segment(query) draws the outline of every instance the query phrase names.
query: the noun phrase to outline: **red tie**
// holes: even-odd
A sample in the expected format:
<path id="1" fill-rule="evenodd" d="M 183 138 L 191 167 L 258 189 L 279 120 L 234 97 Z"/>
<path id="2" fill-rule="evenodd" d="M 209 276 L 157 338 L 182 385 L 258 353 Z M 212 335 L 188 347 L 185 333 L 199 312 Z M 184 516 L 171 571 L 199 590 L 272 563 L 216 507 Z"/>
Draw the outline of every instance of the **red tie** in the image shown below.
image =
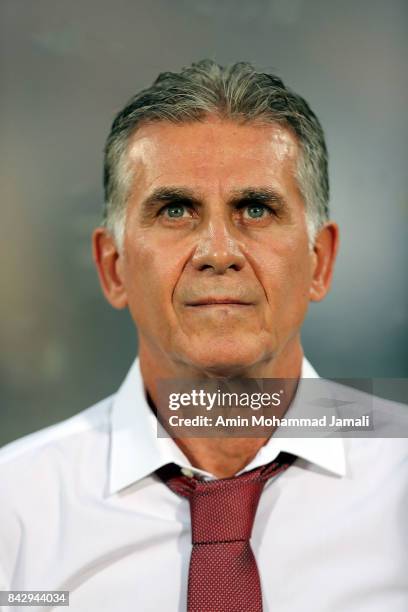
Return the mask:
<path id="1" fill-rule="evenodd" d="M 189 499 L 190 504 L 192 531 L 192 546 L 188 583 L 188 612 L 262 612 L 262 594 L 257 564 L 249 541 L 260 496 L 267 480 L 288 468 L 296 457 L 287 453 L 281 453 L 273 463 L 258 468 L 235 477 L 206 481 L 202 481 L 195 477 L 177 476 L 168 476 L 163 470 L 161 476 L 173 491 Z"/>

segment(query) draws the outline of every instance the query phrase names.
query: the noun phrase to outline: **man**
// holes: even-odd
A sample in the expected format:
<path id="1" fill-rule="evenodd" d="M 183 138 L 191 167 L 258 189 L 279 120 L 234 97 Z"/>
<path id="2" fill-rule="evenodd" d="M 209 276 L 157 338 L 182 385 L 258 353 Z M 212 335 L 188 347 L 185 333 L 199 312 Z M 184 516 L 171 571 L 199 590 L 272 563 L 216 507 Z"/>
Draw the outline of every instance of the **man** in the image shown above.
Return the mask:
<path id="1" fill-rule="evenodd" d="M 224 68 L 207 59 L 177 73 L 163 73 L 149 89 L 137 94 L 116 117 L 106 144 L 105 169 L 106 205 L 104 223 L 93 234 L 94 257 L 104 295 L 114 308 L 128 307 L 139 333 L 139 355 L 118 393 L 65 422 L 11 444 L 3 450 L 0 470 L 1 492 L 0 586 L 4 589 L 69 590 L 72 610 L 220 612 L 224 611 L 335 612 L 406 610 L 408 603 L 406 579 L 406 531 L 402 518 L 406 499 L 407 449 L 404 439 L 287 438 L 269 434 L 252 437 L 158 437 L 160 380 L 308 379 L 318 376 L 303 355 L 300 335 L 309 302 L 322 300 L 329 290 L 338 243 L 338 226 L 328 218 L 327 152 L 320 123 L 305 101 L 272 75 L 260 73 L 246 62 Z"/>

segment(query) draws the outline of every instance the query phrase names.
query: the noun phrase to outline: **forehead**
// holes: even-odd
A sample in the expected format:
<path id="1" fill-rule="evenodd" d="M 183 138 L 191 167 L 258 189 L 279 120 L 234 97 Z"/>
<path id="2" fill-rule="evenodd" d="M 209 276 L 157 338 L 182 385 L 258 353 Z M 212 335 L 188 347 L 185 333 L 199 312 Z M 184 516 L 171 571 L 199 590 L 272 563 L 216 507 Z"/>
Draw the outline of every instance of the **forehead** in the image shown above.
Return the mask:
<path id="1" fill-rule="evenodd" d="M 194 183 L 196 187 L 208 190 L 209 186 L 225 189 L 235 189 L 241 185 L 273 183 L 286 183 L 293 180 L 299 148 L 296 137 L 290 130 L 276 123 L 243 123 L 214 117 L 198 122 L 176 124 L 162 121 L 141 126 L 130 139 L 127 158 L 128 166 L 134 178 L 134 184 L 144 190 L 171 183 L 172 185 Z"/>

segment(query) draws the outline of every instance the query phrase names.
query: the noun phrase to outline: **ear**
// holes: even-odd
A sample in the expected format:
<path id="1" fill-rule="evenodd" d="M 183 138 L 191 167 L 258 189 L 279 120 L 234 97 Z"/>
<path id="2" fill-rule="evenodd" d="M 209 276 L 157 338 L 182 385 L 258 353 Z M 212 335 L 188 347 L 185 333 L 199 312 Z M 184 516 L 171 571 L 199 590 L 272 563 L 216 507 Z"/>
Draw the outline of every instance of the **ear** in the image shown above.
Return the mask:
<path id="1" fill-rule="evenodd" d="M 101 287 L 106 299 L 114 308 L 121 309 L 127 306 L 127 296 L 123 280 L 123 255 L 118 250 L 114 238 L 105 227 L 99 227 L 94 230 L 92 237 L 93 257 L 97 270 Z"/>
<path id="2" fill-rule="evenodd" d="M 337 224 L 329 222 L 319 231 L 316 237 L 313 249 L 313 275 L 309 295 L 309 300 L 318 302 L 322 300 L 327 294 L 330 288 L 332 278 L 334 269 L 334 265 L 338 249 L 339 241 L 339 230 Z"/>

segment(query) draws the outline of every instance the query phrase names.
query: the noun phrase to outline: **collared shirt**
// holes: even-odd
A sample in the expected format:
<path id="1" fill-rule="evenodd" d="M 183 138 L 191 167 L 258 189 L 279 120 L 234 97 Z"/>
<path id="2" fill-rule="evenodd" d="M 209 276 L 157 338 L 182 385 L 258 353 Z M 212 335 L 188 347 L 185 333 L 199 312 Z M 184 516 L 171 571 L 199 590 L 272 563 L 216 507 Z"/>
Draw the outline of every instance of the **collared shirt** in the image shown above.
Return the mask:
<path id="1" fill-rule="evenodd" d="M 135 361 L 118 393 L 63 422 L 9 444 L 0 451 L 0 590 L 70 590 L 70 610 L 77 612 L 183 612 L 186 608 L 187 580 L 191 546 L 189 501 L 170 491 L 155 474 L 156 469 L 170 462 L 180 465 L 186 474 L 197 473 L 210 479 L 213 475 L 193 467 L 172 439 L 157 437 L 157 421 L 146 400 L 138 359 Z M 406 522 L 408 467 L 406 439 L 281 438 L 273 435 L 242 472 L 274 460 L 282 450 L 300 457 L 286 472 L 266 484 L 258 507 L 251 542 L 260 574 L 265 612 L 404 612 L 408 609 L 407 562 L 408 531 Z M 302 367 L 302 379 L 318 376 L 305 358 Z"/>

